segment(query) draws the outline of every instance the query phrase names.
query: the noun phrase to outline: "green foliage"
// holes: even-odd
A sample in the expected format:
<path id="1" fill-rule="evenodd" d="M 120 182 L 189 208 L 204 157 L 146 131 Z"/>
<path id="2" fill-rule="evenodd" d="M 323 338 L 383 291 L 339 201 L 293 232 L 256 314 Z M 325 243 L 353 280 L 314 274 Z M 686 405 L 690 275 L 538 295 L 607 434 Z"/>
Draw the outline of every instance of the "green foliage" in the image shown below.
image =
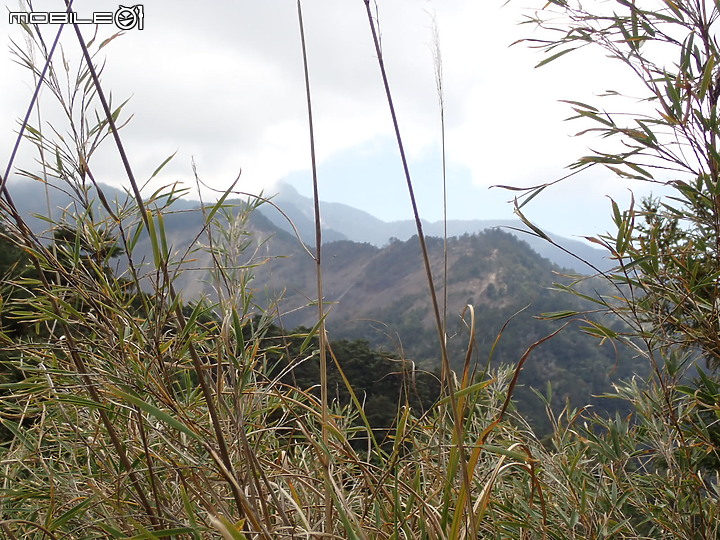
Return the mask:
<path id="1" fill-rule="evenodd" d="M 658 7 L 646 2 L 631 3 L 617 0 L 611 16 L 603 7 L 588 7 L 574 1 L 552 2 L 529 21 L 545 29 L 548 39 L 530 40 L 533 45 L 547 51 L 549 60 L 557 59 L 556 49 L 568 50 L 583 47 L 598 47 L 626 68 L 641 90 L 639 110 L 607 109 L 568 100 L 576 115 L 571 119 L 591 125 L 579 134 L 590 132 L 622 143 L 619 151 L 600 152 L 578 159 L 571 167 L 577 170 L 602 164 L 619 177 L 664 185 L 672 191 L 664 200 L 648 199 L 623 211 L 612 201 L 612 213 L 618 233 L 591 239 L 609 250 L 620 264 L 611 280 L 620 288 L 613 298 L 600 299 L 601 305 L 620 315 L 651 350 L 679 347 L 699 351 L 709 363 L 717 365 L 720 353 L 718 346 L 720 252 L 719 157 L 716 148 L 719 129 L 716 119 L 720 85 L 718 74 L 719 46 L 715 37 L 719 14 L 717 4 L 705 2 L 666 2 Z M 617 101 L 620 91 L 607 91 L 605 98 Z M 527 193 L 530 198 L 545 186 L 541 186 Z"/>
<path id="2" fill-rule="evenodd" d="M 646 536 L 665 538 L 673 526 L 683 538 L 707 538 L 717 534 L 717 513 L 704 505 L 706 494 L 717 495 L 717 479 L 708 482 L 718 462 L 717 374 L 705 374 L 697 364 L 702 358 L 713 371 L 720 367 L 718 342 L 720 306 L 720 218 L 717 104 L 720 97 L 719 46 L 716 38 L 719 15 L 717 2 L 616 2 L 591 6 L 572 1 L 552 1 L 527 21 L 542 28 L 541 37 L 527 41 L 546 52 L 544 64 L 580 47 L 597 47 L 618 63 L 624 65 L 639 85 L 641 96 L 633 89 L 633 109 L 607 108 L 568 100 L 576 115 L 570 118 L 590 126 L 578 134 L 592 133 L 622 143 L 580 158 L 570 167 L 578 171 L 601 164 L 619 178 L 661 184 L 670 194 L 663 198 L 647 198 L 623 211 L 614 200 L 610 206 L 617 231 L 588 240 L 605 247 L 619 264 L 606 279 L 616 290 L 610 294 L 590 295 L 578 289 L 566 289 L 594 301 L 598 309 L 620 318 L 625 325 L 615 331 L 590 321 L 585 331 L 600 338 L 623 342 L 648 362 L 653 374 L 642 393 L 635 385 L 620 387 L 621 397 L 632 403 L 635 414 L 625 431 L 644 437 L 653 432 L 664 443 L 654 460 L 638 462 L 631 472 L 642 475 L 642 484 L 638 491 L 652 516 Z M 653 491 L 663 488 L 675 494 L 669 504 L 658 506 Z M 548 184 L 530 189 L 516 207 L 521 218 L 523 206 Z M 603 426 L 618 452 L 618 421 Z M 615 103 L 622 93 L 610 90 L 602 97 Z M 657 433 L 658 421 L 666 425 L 661 436 Z M 695 367 L 700 377 L 690 381 Z M 615 490 L 627 479 L 618 479 Z"/>
<path id="3" fill-rule="evenodd" d="M 26 262 L 22 252 L 4 231 L 4 227 L 0 227 L 0 386 L 19 381 L 22 374 L 14 368 L 12 360 L 17 356 L 14 346 L 23 334 L 27 334 L 31 329 L 25 327 L 9 316 L 8 307 L 12 303 L 13 298 L 23 294 L 23 289 L 14 286 L 12 277 L 18 278 L 25 269 Z M 8 440 L 13 434 L 0 423 L 0 442 Z M 0 390 L 0 395 L 5 394 L 4 390 Z M 6 411 L 0 411 L 1 415 Z"/>

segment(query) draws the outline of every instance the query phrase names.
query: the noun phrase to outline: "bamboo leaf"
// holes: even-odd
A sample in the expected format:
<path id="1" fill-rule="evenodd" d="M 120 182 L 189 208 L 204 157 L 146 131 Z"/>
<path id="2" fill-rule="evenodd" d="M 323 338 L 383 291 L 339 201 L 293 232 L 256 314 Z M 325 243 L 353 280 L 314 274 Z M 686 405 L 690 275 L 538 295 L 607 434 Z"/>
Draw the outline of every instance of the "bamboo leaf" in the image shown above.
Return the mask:
<path id="1" fill-rule="evenodd" d="M 122 539 L 127 539 L 127 535 L 121 531 L 110 525 L 106 523 L 100 523 L 99 526 L 103 531 L 113 536 L 111 538 Z"/>
<path id="2" fill-rule="evenodd" d="M 148 231 L 151 243 L 154 262 L 156 267 L 160 268 L 164 261 L 161 257 L 161 251 L 158 242 L 158 236 L 152 209 L 147 209 L 146 211 Z"/>
<path id="3" fill-rule="evenodd" d="M 152 179 L 171 161 L 175 156 L 177 154 L 177 150 L 174 152 L 165 159 L 154 171 L 150 177 L 150 179 Z"/>
<path id="4" fill-rule="evenodd" d="M 579 312 L 570 310 L 565 310 L 561 311 L 541 313 L 539 317 L 543 319 L 552 320 L 559 320 L 575 316 L 579 314 Z"/>
<path id="5" fill-rule="evenodd" d="M 194 540 L 201 540 L 201 536 L 200 536 L 195 515 L 196 513 L 194 508 L 190 501 L 185 488 L 182 484 L 179 487 L 182 500 L 185 511 L 191 526 L 189 531 L 192 535 Z"/>
<path id="6" fill-rule="evenodd" d="M 663 0 L 663 1 L 678 18 L 680 21 L 684 21 L 684 19 L 683 15 L 678 6 L 673 0 Z"/>
<path id="7" fill-rule="evenodd" d="M 587 321 L 590 326 L 583 326 L 579 328 L 590 335 L 597 337 L 614 339 L 618 337 L 617 333 L 611 329 L 605 326 L 600 324 L 593 321 Z"/>
<path id="8" fill-rule="evenodd" d="M 546 233 L 536 226 L 529 221 L 520 210 L 516 203 L 515 213 L 521 220 L 534 234 L 534 235 L 547 241 L 551 241 L 550 237 Z"/>
<path id="9" fill-rule="evenodd" d="M 615 125 L 611 119 L 605 118 L 596 113 L 591 111 L 575 109 L 578 115 L 589 118 L 602 124 L 615 129 Z"/>
<path id="10" fill-rule="evenodd" d="M 301 345 L 300 350 L 301 353 L 305 351 L 310 344 L 312 340 L 316 335 L 322 323 L 327 316 L 327 313 L 325 313 L 322 318 L 316 323 L 307 335 Z"/>
<path id="11" fill-rule="evenodd" d="M 454 393 L 456 399 L 461 398 L 487 387 L 495 381 L 495 379 L 491 379 L 473 384 Z M 450 402 L 450 396 L 446 396 L 446 397 L 439 401 L 437 405 L 444 405 Z"/>
<path id="12" fill-rule="evenodd" d="M 122 35 L 124 33 L 122 32 L 117 32 L 115 34 L 101 42 L 101 43 L 98 48 L 98 50 L 103 48 L 116 38 Z"/>
<path id="13" fill-rule="evenodd" d="M 247 538 L 240 530 L 244 526 L 244 521 L 241 521 L 236 524 L 234 524 L 223 515 L 218 515 L 216 516 L 210 516 L 210 520 L 213 526 L 218 530 L 225 540 L 247 540 Z"/>
<path id="14" fill-rule="evenodd" d="M 593 112 L 599 112 L 599 110 L 593 106 L 590 105 L 582 102 L 571 100 L 558 100 L 561 102 L 566 103 L 587 109 Z"/>
<path id="15" fill-rule="evenodd" d="M 151 404 L 144 401 L 138 396 L 131 392 L 126 392 L 117 388 L 111 388 L 111 392 L 116 396 L 136 406 L 148 414 L 193 438 L 194 439 L 202 442 L 202 438 L 187 426 L 174 417 L 163 411 Z"/>
<path id="16" fill-rule="evenodd" d="M 652 179 L 654 178 L 652 174 L 638 165 L 627 161 L 626 165 L 632 169 L 648 179 Z"/>
<path id="17" fill-rule="evenodd" d="M 161 253 L 163 262 L 168 262 L 170 253 L 168 246 L 163 212 L 158 209 L 157 216 L 157 229 L 160 235 L 160 244 L 162 251 Z"/>
<path id="18" fill-rule="evenodd" d="M 51 530 L 58 530 L 70 521 L 80 514 L 82 514 L 89 506 L 95 502 L 95 497 L 89 497 L 87 498 L 71 508 L 56 519 L 52 521 L 48 527 Z"/>
<path id="19" fill-rule="evenodd" d="M 704 99 L 706 93 L 710 85 L 713 80 L 713 73 L 715 65 L 715 54 L 710 54 L 708 56 L 700 86 L 698 93 L 698 96 L 700 100 Z"/>
<path id="20" fill-rule="evenodd" d="M 514 451 L 498 446 L 484 444 L 480 447 L 490 453 L 502 455 L 516 460 L 522 462 L 526 462 L 529 460 L 529 456 L 526 453 Z"/>
<path id="21" fill-rule="evenodd" d="M 573 47 L 575 48 L 566 49 L 551 56 L 543 60 L 536 65 L 535 68 L 538 68 L 548 64 L 553 61 L 577 49 L 577 47 Z"/>
<path id="22" fill-rule="evenodd" d="M 230 190 L 226 190 L 216 204 L 212 207 L 205 220 L 206 225 L 210 223 L 213 217 L 221 208 L 225 208 L 224 203 L 231 192 Z"/>
<path id="23" fill-rule="evenodd" d="M 197 534 L 196 529 L 185 527 L 179 527 L 170 529 L 148 531 L 144 533 L 130 537 L 122 536 L 127 540 L 149 540 L 174 537 L 180 535 L 193 533 Z"/>

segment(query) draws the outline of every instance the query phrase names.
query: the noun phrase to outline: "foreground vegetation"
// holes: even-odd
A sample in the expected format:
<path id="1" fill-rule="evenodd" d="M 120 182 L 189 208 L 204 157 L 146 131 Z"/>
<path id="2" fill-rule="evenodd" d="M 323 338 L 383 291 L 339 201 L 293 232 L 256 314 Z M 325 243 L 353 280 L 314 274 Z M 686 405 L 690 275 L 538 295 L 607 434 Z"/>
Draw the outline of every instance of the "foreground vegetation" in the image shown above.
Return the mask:
<path id="1" fill-rule="evenodd" d="M 525 362 L 552 336 L 540 339 L 513 365 L 474 377 L 472 358 L 473 307 L 464 314 L 471 334 L 462 371 L 451 372 L 432 275 L 427 267 L 442 356 L 438 400 L 418 401 L 419 389 L 433 380 L 397 358 L 395 399 L 381 406 L 392 411 L 390 426 L 369 413 L 369 393 L 355 392 L 345 370 L 350 361 L 373 353 L 357 344 L 330 343 L 324 330 L 320 242 L 308 255 L 317 263 L 319 324 L 305 335 L 277 335 L 272 307 L 260 310 L 253 301 L 252 264 L 238 265 L 241 255 L 254 246 L 246 224 L 253 205 L 229 209 L 224 203 L 232 188 L 215 204 L 203 208 L 203 225 L 193 249 L 210 251 L 214 265 L 200 276 L 213 282 L 215 296 L 188 305 L 174 286 L 179 261 L 194 257 L 192 252 L 175 254 L 165 235 L 164 216 L 178 192 L 174 185 L 142 198 L 114 122 L 122 111 L 109 109 L 88 50 L 105 44 L 81 42 L 86 62 L 67 86 L 52 62 L 46 75 L 25 57 L 39 84 L 47 84 L 69 108 L 67 133 L 23 125 L 27 137 L 47 156 L 42 173 L 26 172 L 39 181 L 57 178 L 75 195 L 75 205 L 55 224 L 50 239 L 39 238 L 26 227 L 2 178 L 4 233 L 15 248 L 0 252 L 8 272 L 3 282 L 0 336 L 8 379 L 2 386 L 0 418 L 7 435 L 0 449 L 0 529 L 7 538 L 627 538 L 717 538 L 720 534 L 718 459 L 719 382 L 696 359 L 717 365 L 718 283 L 720 276 L 720 237 L 716 105 L 720 89 L 712 27 L 718 15 L 715 5 L 666 3 L 654 13 L 623 1 L 624 15 L 589 14 L 566 1 L 549 2 L 569 18 L 559 39 L 617 47 L 617 59 L 628 62 L 651 90 L 660 114 L 630 127 L 616 124 L 613 115 L 576 102 L 578 115 L 598 124 L 604 135 L 630 140 L 627 153 L 586 156 L 578 165 L 607 164 L 615 174 L 652 178 L 650 170 L 670 158 L 683 174 L 668 183 L 677 190 L 673 204 L 651 203 L 624 211 L 613 205 L 618 233 L 597 239 L 618 259 L 618 271 L 606 277 L 618 294 L 592 298 L 598 307 L 623 320 L 622 331 L 587 318 L 586 331 L 629 347 L 646 358 L 654 373 L 646 380 L 631 380 L 616 387 L 615 398 L 628 402 L 633 414 L 605 419 L 580 410 L 547 411 L 555 430 L 543 445 L 513 408 L 512 396 Z M 91 173 L 95 147 L 107 136 L 112 136 L 122 155 L 132 192 L 127 201 L 108 202 Z M 653 38 L 675 44 L 681 53 L 675 74 L 652 64 L 641 53 Z M 132 252 L 143 234 L 153 243 L 153 261 L 134 260 Z M 51 59 L 35 28 L 26 28 L 40 56 Z M 546 315 L 551 319 L 584 318 L 584 314 L 564 311 Z M 103 114 L 91 125 L 97 100 Z M 96 198 L 105 211 L 93 211 Z"/>

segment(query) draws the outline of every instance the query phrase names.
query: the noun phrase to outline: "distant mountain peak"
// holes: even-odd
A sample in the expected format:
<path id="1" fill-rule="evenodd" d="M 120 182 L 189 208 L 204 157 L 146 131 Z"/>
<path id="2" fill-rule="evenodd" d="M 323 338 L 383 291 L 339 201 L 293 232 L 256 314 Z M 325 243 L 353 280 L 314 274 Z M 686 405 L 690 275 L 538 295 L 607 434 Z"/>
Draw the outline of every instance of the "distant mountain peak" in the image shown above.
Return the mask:
<path id="1" fill-rule="evenodd" d="M 324 243 L 342 240 L 350 240 L 382 247 L 392 239 L 407 240 L 417 233 L 414 220 L 384 221 L 363 210 L 341 203 L 321 201 L 321 221 Z M 447 222 L 448 237 L 457 237 L 494 228 L 503 229 L 529 244 L 532 249 L 559 266 L 580 273 L 594 273 L 593 269 L 544 240 L 533 235 L 520 232 L 527 229 L 520 220 L 451 220 Z M 314 244 L 314 206 L 312 198 L 303 196 L 292 184 L 281 182 L 277 185 L 278 195 L 274 200 L 292 219 L 306 243 Z M 558 243 L 599 269 L 605 271 L 611 268 L 612 264 L 603 251 L 577 240 L 565 238 L 550 234 Z M 270 205 L 259 207 L 278 228 L 292 230 L 288 222 Z M 442 237 L 446 226 L 441 220 L 432 222 L 422 219 L 423 229 L 427 236 Z"/>
<path id="2" fill-rule="evenodd" d="M 385 222 L 367 212 L 342 203 L 321 201 L 321 219 L 323 242 L 328 243 L 346 240 L 382 247 L 392 239 L 407 240 L 417 233 L 414 221 L 408 220 Z M 284 211 L 285 217 L 270 204 L 261 205 L 258 210 L 278 229 L 294 234 L 290 219 L 306 244 L 315 244 L 314 204 L 312 198 L 302 195 L 294 185 L 281 181 L 275 187 L 277 191 L 272 201 Z M 559 266 L 580 273 L 594 273 L 591 268 L 554 246 L 535 236 L 507 229 L 511 227 L 521 230 L 525 228 L 519 220 L 448 220 L 447 225 L 448 237 L 458 237 L 493 228 L 500 228 L 510 232 L 530 245 L 533 250 Z M 44 186 L 39 182 L 12 180 L 9 186 L 15 198 L 21 213 L 28 217 L 31 227 L 46 228 L 47 223 L 29 216 L 34 214 L 43 215 L 47 214 Z M 602 251 L 577 240 L 563 238 L 551 235 L 560 244 L 604 272 L 613 266 Z M 61 190 L 51 190 L 51 209 L 56 218 L 60 216 L 61 209 L 70 203 L 70 196 Z M 432 237 L 442 237 L 445 227 L 442 221 L 430 222 L 423 219 L 423 228 L 426 235 Z M 101 186 L 109 200 L 116 198 L 122 200 L 127 196 L 124 191 L 107 186 Z M 173 208 L 188 209 L 198 206 L 199 202 L 180 199 L 173 204 Z"/>

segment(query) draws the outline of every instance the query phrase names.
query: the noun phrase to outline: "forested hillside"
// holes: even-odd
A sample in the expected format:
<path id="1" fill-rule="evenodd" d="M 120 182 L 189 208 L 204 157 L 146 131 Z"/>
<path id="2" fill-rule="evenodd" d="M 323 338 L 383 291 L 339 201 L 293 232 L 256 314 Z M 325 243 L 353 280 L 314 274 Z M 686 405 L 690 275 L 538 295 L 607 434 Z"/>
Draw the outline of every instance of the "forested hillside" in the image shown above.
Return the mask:
<path id="1" fill-rule="evenodd" d="M 552 288 L 555 283 L 571 283 L 568 272 L 535 253 L 525 241 L 498 228 L 448 239 L 447 291 L 444 287 L 444 241 L 429 236 L 427 242 L 436 284 L 443 297 L 447 294 L 448 343 L 452 368 L 462 371 L 469 335 L 469 316 L 460 318 L 467 305 L 474 306 L 475 336 L 472 369 L 481 372 L 492 359 L 492 366 L 517 363 L 529 346 L 559 328 L 559 324 L 540 319 L 542 314 L 567 310 L 580 312 L 592 307 L 590 303 Z M 440 355 L 417 236 L 405 241 L 394 239 L 382 248 L 366 243 L 335 241 L 325 244 L 323 271 L 325 297 L 330 311 L 328 323 L 331 339 L 366 339 L 374 348 L 403 358 L 424 369 L 435 370 L 440 366 Z M 612 390 L 611 382 L 648 373 L 646 363 L 634 361 L 626 349 L 620 351 L 583 333 L 576 322 L 539 347 L 525 366 L 516 395 L 520 409 L 541 433 L 549 431 L 548 419 L 532 389 L 546 392 L 549 384 L 553 385 L 552 400 L 556 410 L 563 406 L 568 398 L 574 407 L 592 403 L 599 412 L 614 412 L 621 403 L 597 397 Z M 272 306 L 277 324 L 291 331 L 300 325 L 311 329 L 316 321 L 316 310 L 307 299 L 312 297 L 315 284 L 313 262 L 301 240 L 269 222 L 260 207 L 245 219 L 246 230 L 236 241 L 236 263 L 247 266 L 255 299 L 264 310 Z M 187 301 L 215 293 L 216 279 L 204 269 L 212 266 L 208 234 L 197 235 L 205 219 L 202 210 L 175 203 L 164 219 L 166 241 L 177 258 L 190 249 L 189 260 L 179 268 L 175 283 Z M 139 262 L 152 260 L 152 248 L 148 235 L 142 235 L 134 251 Z M 593 286 L 605 294 L 611 291 L 598 279 Z M 219 234 L 212 240 L 222 247 L 228 240 Z M 119 273 L 127 270 L 120 260 L 113 263 Z M 228 201 L 243 208 L 242 201 Z M 605 324 L 618 325 L 612 318 Z"/>
<path id="2" fill-rule="evenodd" d="M 590 303 L 554 289 L 552 284 L 570 282 L 559 269 L 532 251 L 529 246 L 512 235 L 497 229 L 450 239 L 448 246 L 448 283 L 447 287 L 448 343 L 452 368 L 462 371 L 469 334 L 469 313 L 462 321 L 461 314 L 467 305 L 474 306 L 475 346 L 472 368 L 481 371 L 492 355 L 493 365 L 516 363 L 531 345 L 557 329 L 560 324 L 541 319 L 542 314 L 566 310 L 583 311 L 592 308 Z M 367 339 L 377 347 L 403 356 L 430 370 L 438 367 L 440 357 L 417 237 L 404 242 L 394 241 L 382 249 L 346 241 L 329 243 L 325 248 L 324 287 L 331 314 L 328 326 L 332 336 Z M 568 397 L 573 405 L 590 403 L 611 411 L 618 401 L 598 400 L 596 396 L 613 390 L 610 381 L 646 373 L 647 365 L 632 360 L 627 350 L 618 351 L 609 344 L 602 346 L 573 323 L 537 349 L 523 370 L 517 395 L 522 410 L 531 417 L 536 427 L 548 428 L 544 411 L 534 397 L 531 386 L 544 392 L 549 384 L 554 385 L 553 404 L 559 408 Z M 280 302 L 283 322 L 289 329 L 299 324 L 312 325 L 313 307 L 301 308 L 313 286 L 311 262 L 307 258 L 281 259 L 267 274 L 258 268 L 258 283 L 271 283 L 271 290 L 285 290 L 284 302 Z M 443 241 L 428 237 L 427 243 L 438 290 L 443 294 Z M 604 324 L 620 326 L 619 322 L 609 319 Z"/>

